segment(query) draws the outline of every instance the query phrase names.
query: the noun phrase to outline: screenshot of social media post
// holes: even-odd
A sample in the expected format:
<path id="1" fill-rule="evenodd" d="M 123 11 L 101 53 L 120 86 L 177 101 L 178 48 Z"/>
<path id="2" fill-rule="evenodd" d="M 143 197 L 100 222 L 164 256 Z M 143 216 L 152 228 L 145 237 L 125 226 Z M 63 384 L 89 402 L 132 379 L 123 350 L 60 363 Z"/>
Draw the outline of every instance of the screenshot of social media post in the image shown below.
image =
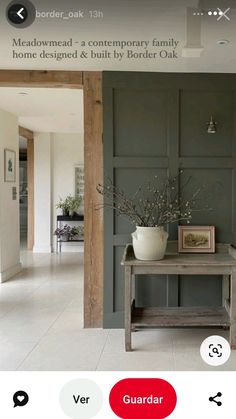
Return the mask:
<path id="1" fill-rule="evenodd" d="M 233 385 L 236 378 L 236 3 L 232 0 L 22 0 L 15 1 L 2 0 L 0 6 L 0 381 L 2 391 L 0 413 L 5 419 L 20 418 L 98 418 L 149 419 L 231 418 L 235 416 Z"/>

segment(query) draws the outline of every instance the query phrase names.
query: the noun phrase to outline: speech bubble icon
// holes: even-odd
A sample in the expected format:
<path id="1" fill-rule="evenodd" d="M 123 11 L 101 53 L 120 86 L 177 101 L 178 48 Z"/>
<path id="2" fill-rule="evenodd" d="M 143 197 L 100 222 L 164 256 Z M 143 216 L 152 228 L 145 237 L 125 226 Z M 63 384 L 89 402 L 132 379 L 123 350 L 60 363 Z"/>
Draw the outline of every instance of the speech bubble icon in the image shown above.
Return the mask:
<path id="1" fill-rule="evenodd" d="M 14 408 L 17 407 L 23 407 L 28 403 L 29 399 L 29 398 L 28 394 L 24 391 L 17 391 L 13 396 Z"/>

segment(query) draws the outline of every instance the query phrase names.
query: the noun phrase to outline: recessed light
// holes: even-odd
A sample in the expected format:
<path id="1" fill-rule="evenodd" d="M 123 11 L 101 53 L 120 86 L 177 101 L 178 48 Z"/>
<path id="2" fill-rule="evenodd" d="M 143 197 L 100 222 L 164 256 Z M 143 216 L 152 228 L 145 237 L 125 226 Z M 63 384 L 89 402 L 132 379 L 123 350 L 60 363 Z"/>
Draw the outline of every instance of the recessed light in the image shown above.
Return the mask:
<path id="1" fill-rule="evenodd" d="M 225 39 L 221 39 L 223 40 L 218 40 L 217 43 L 219 45 L 226 45 L 230 43 L 230 41 Z"/>

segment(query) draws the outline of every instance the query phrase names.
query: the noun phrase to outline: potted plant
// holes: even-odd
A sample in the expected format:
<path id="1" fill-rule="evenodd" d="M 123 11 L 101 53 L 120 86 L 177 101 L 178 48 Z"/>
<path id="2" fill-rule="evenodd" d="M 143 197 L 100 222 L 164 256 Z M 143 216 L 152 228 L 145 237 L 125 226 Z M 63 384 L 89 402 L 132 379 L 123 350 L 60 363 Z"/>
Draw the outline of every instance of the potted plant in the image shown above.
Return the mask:
<path id="1" fill-rule="evenodd" d="M 77 213 L 78 210 L 82 202 L 82 197 L 79 195 L 75 197 L 68 195 L 66 199 L 67 199 L 67 201 L 69 209 L 69 215 L 72 216 Z"/>
<path id="2" fill-rule="evenodd" d="M 84 234 L 84 226 L 82 225 L 78 226 L 76 226 L 72 227 L 71 232 L 71 239 L 73 240 L 77 240 L 82 238 Z"/>
<path id="3" fill-rule="evenodd" d="M 66 216 L 70 215 L 69 214 L 69 204 L 67 198 L 64 200 L 60 197 L 60 199 L 58 203 L 56 205 L 56 209 L 60 209 L 62 210 L 62 214 Z"/>
<path id="4" fill-rule="evenodd" d="M 144 185 L 140 186 L 133 196 L 128 195 L 124 191 L 117 187 L 110 181 L 105 185 L 98 184 L 97 189 L 98 193 L 105 197 L 105 202 L 103 206 L 108 207 L 116 211 L 116 215 L 124 216 L 136 225 L 136 229 L 132 236 L 134 252 L 137 259 L 144 260 L 162 260 L 166 250 L 168 234 L 165 229 L 168 224 L 183 221 L 190 223 L 192 216 L 192 212 L 200 210 L 197 205 L 201 188 L 197 189 L 187 201 L 178 196 L 179 175 L 173 178 L 167 178 L 161 182 L 157 176 L 150 182 L 146 182 Z"/>
<path id="5" fill-rule="evenodd" d="M 79 208 L 82 202 L 82 197 L 80 196 L 73 197 L 72 195 L 69 195 L 63 200 L 61 197 L 60 200 L 56 205 L 56 208 L 62 210 L 63 215 L 67 215 L 73 216 Z"/>
<path id="6" fill-rule="evenodd" d="M 54 232 L 55 233 L 53 234 L 57 236 L 58 240 L 65 241 L 69 241 L 69 240 L 71 237 L 71 232 L 72 228 L 69 225 L 65 224 L 64 226 L 60 228 L 61 227 L 57 228 Z"/>

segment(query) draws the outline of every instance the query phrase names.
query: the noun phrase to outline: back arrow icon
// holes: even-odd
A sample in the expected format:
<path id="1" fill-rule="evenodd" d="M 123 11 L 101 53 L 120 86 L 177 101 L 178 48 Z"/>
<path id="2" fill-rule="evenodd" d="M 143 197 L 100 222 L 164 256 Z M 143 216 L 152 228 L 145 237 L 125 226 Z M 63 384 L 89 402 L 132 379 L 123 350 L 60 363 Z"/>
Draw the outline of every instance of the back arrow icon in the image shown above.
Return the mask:
<path id="1" fill-rule="evenodd" d="M 24 18 L 25 17 L 21 14 L 24 10 L 23 6 L 17 13 L 17 14 L 23 21 Z"/>

